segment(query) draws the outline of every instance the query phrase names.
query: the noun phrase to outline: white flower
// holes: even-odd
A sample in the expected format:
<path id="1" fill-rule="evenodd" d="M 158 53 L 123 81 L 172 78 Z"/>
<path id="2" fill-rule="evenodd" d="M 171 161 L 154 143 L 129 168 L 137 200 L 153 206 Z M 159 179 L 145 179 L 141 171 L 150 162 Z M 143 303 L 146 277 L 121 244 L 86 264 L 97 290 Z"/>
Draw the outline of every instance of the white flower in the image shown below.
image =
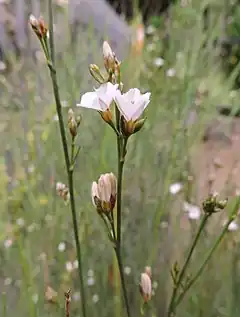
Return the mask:
<path id="1" fill-rule="evenodd" d="M 237 231 L 239 228 L 239 226 L 236 221 L 232 221 L 229 225 L 228 227 L 228 231 Z M 226 225 L 227 221 L 225 220 L 223 223 L 223 225 Z"/>
<path id="2" fill-rule="evenodd" d="M 182 184 L 178 182 L 179 183 L 174 183 L 170 185 L 169 190 L 169 191 L 172 195 L 176 195 L 179 191 L 180 192 L 183 187 L 183 186 Z"/>
<path id="3" fill-rule="evenodd" d="M 99 297 L 98 294 L 94 294 L 92 298 L 92 300 L 95 304 L 96 303 L 99 301 Z"/>
<path id="4" fill-rule="evenodd" d="M 151 299 L 152 291 L 152 286 L 151 279 L 147 273 L 142 273 L 141 276 L 140 287 L 140 291 L 142 295 L 145 302 L 147 302 Z"/>
<path id="5" fill-rule="evenodd" d="M 171 68 L 167 70 L 166 75 L 169 77 L 174 77 L 176 74 L 176 70 L 173 68 Z"/>
<path id="6" fill-rule="evenodd" d="M 88 286 L 91 286 L 95 284 L 95 279 L 93 277 L 89 277 L 87 281 Z"/>
<path id="7" fill-rule="evenodd" d="M 189 204 L 188 202 L 184 202 L 183 205 L 183 207 L 184 211 L 188 213 L 188 218 L 194 220 L 195 220 L 199 219 L 201 215 L 201 211 L 199 207 L 195 205 Z"/>
<path id="8" fill-rule="evenodd" d="M 68 261 L 69 262 L 66 262 L 65 266 L 68 273 L 69 271 L 69 273 L 73 271 L 74 267 L 73 269 L 73 265 L 72 262 Z"/>
<path id="9" fill-rule="evenodd" d="M 8 239 L 4 241 L 4 247 L 7 249 L 11 247 L 13 243 L 12 239 Z"/>
<path id="10" fill-rule="evenodd" d="M 66 244 L 63 242 L 61 242 L 60 244 L 59 242 L 58 249 L 60 252 L 64 252 L 66 248 Z"/>
<path id="11" fill-rule="evenodd" d="M 151 34 L 155 33 L 156 30 L 154 26 L 152 25 L 150 25 L 146 28 L 145 33 L 148 35 L 153 35 Z"/>
<path id="12" fill-rule="evenodd" d="M 131 273 L 131 268 L 129 266 L 125 266 L 127 267 L 124 267 L 124 272 L 126 275 L 130 275 Z"/>
<path id="13" fill-rule="evenodd" d="M 141 94 L 139 89 L 135 88 L 134 89 L 130 89 L 127 93 L 123 94 L 121 94 L 118 90 L 116 97 L 115 96 L 115 101 L 120 112 L 124 117 L 127 121 L 134 121 L 138 119 L 140 117 L 144 110 L 146 108 L 150 101 L 150 97 L 151 93 L 149 93 Z"/>
<path id="14" fill-rule="evenodd" d="M 154 65 L 158 67 L 160 67 L 164 65 L 164 59 L 160 57 L 156 58 L 154 61 Z"/>
<path id="15" fill-rule="evenodd" d="M 109 82 L 104 84 L 102 84 L 97 90 L 96 88 L 94 92 L 88 92 L 84 94 L 81 98 L 80 104 L 77 104 L 77 106 L 94 109 L 103 112 L 108 110 L 117 93 L 118 85 L 114 85 Z"/>

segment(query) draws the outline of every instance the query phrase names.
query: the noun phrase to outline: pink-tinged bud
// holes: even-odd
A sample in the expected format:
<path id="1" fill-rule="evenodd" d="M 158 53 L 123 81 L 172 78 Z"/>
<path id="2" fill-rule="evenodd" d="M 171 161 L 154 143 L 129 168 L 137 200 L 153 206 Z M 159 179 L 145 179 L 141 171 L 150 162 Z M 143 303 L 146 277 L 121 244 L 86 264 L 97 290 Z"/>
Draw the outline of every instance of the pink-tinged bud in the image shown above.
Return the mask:
<path id="1" fill-rule="evenodd" d="M 77 122 L 75 118 L 75 117 L 74 113 L 72 109 L 69 109 L 68 114 L 68 127 L 70 132 L 72 136 L 72 137 L 76 137 L 77 133 L 77 129 L 79 124 Z"/>
<path id="2" fill-rule="evenodd" d="M 48 29 L 42 17 L 38 18 L 31 14 L 29 18 L 29 22 L 32 28 L 38 37 L 41 38 L 47 37 Z"/>
<path id="3" fill-rule="evenodd" d="M 141 276 L 141 281 L 139 286 L 140 288 L 140 292 L 142 296 L 145 303 L 149 301 L 151 299 L 152 291 L 152 286 L 151 279 L 147 273 L 142 273 Z"/>
<path id="4" fill-rule="evenodd" d="M 103 46 L 103 53 L 104 63 L 105 67 L 108 72 L 110 71 L 114 72 L 115 68 L 115 55 L 112 50 L 108 42 L 106 41 L 104 41 Z"/>
<path id="5" fill-rule="evenodd" d="M 102 174 L 99 179 L 98 182 L 93 182 L 92 185 L 92 200 L 93 204 L 97 209 L 98 212 L 103 213 L 108 213 L 108 212 L 113 210 L 115 206 L 116 198 L 116 178 L 113 173 L 109 173 L 105 174 Z"/>
<path id="6" fill-rule="evenodd" d="M 64 184 L 60 182 L 57 182 L 56 185 L 56 190 L 59 197 L 64 198 L 62 199 L 66 202 L 68 202 L 70 198 L 69 190 L 68 187 Z"/>
<path id="7" fill-rule="evenodd" d="M 150 278 L 151 280 L 152 274 L 152 270 L 150 266 L 146 266 L 145 268 L 145 272 Z"/>

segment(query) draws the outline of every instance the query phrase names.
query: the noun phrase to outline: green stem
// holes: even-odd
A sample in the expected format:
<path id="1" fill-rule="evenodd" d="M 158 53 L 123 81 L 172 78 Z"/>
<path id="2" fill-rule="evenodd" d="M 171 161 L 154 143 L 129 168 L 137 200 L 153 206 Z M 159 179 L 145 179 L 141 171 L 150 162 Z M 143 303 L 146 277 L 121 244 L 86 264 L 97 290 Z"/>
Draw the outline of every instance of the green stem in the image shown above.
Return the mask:
<path id="1" fill-rule="evenodd" d="M 174 316 L 175 312 L 176 304 L 175 306 L 175 301 L 179 288 L 180 287 L 181 287 L 184 276 L 192 256 L 194 250 L 196 246 L 202 232 L 210 215 L 211 214 L 204 214 L 197 233 L 191 247 L 187 256 L 184 264 L 179 274 L 179 276 L 176 283 L 174 283 L 174 286 L 170 302 L 168 312 L 168 317 L 173 316 Z"/>
<path id="2" fill-rule="evenodd" d="M 121 256 L 120 250 L 119 249 L 117 245 L 114 249 L 115 251 L 118 264 L 120 276 L 123 292 L 124 299 L 127 312 L 127 316 L 130 317 L 131 317 L 129 301 L 128 300 L 127 291 L 125 282 L 123 266 Z"/>
<path id="3" fill-rule="evenodd" d="M 210 250 L 208 254 L 200 267 L 192 279 L 191 279 L 178 298 L 176 302 L 175 308 L 178 306 L 183 299 L 188 290 L 189 290 L 196 281 L 198 278 L 202 273 L 213 254 L 222 240 L 227 231 L 230 224 L 235 218 L 239 207 L 240 202 L 240 198 L 238 198 L 238 200 L 235 207 L 234 207 L 232 212 L 227 223 L 225 225 L 221 233 L 217 239 L 213 246 Z"/>
<path id="4" fill-rule="evenodd" d="M 52 0 L 48 0 L 49 17 L 49 21 L 50 43 L 50 51 L 51 63 L 47 63 L 49 68 L 52 81 L 54 95 L 55 99 L 57 114 L 58 114 L 60 131 L 63 148 L 65 160 L 66 167 L 68 176 L 68 182 L 70 198 L 70 203 L 72 215 L 74 234 L 76 246 L 78 265 L 78 270 L 80 286 L 81 296 L 82 309 L 83 317 L 86 317 L 86 308 L 85 295 L 82 270 L 81 247 L 78 232 L 78 227 L 75 201 L 74 192 L 73 169 L 71 168 L 74 155 L 74 140 L 72 140 L 71 155 L 71 162 L 69 157 L 67 141 L 65 130 L 61 104 L 58 86 L 57 79 L 57 75 L 55 67 L 55 53 L 53 33 L 53 19 L 52 4 Z"/>

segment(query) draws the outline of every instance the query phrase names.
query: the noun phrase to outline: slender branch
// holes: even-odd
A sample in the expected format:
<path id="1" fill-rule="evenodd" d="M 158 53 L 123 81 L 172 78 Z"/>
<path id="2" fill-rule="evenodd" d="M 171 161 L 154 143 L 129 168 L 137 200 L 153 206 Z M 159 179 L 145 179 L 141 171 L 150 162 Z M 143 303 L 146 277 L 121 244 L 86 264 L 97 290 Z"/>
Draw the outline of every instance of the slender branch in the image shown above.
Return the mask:
<path id="1" fill-rule="evenodd" d="M 177 279 L 176 283 L 174 283 L 174 286 L 170 302 L 168 312 L 168 316 L 174 316 L 176 306 L 175 303 L 176 298 L 179 288 L 182 284 L 182 281 L 184 277 L 186 271 L 189 264 L 194 250 L 196 246 L 200 236 L 203 230 L 210 215 L 211 214 L 204 214 L 197 233 L 191 247 L 187 256 L 184 264 L 179 274 L 179 276 Z"/>
<path id="2" fill-rule="evenodd" d="M 200 267 L 192 279 L 191 279 L 178 298 L 176 302 L 175 308 L 178 306 L 183 299 L 188 290 L 189 290 L 196 281 L 198 278 L 202 273 L 213 254 L 222 240 L 224 236 L 228 230 L 228 228 L 231 222 L 235 219 L 237 211 L 239 207 L 240 202 L 240 198 L 239 198 L 230 216 L 228 221 L 225 225 L 221 233 L 217 239 L 213 246 L 210 250 L 208 254 Z"/>
<path id="3" fill-rule="evenodd" d="M 115 251 L 118 264 L 120 276 L 123 292 L 124 299 L 127 312 L 127 316 L 130 317 L 131 315 L 130 311 L 130 307 L 128 299 L 126 286 L 125 282 L 123 266 L 121 258 L 121 253 L 120 253 L 118 248 L 116 245 L 116 248 L 114 248 Z"/>
<path id="4" fill-rule="evenodd" d="M 74 156 L 74 140 L 72 140 L 71 153 L 71 162 L 69 157 L 67 141 L 65 130 L 61 104 L 58 86 L 57 79 L 57 73 L 55 67 L 55 53 L 53 31 L 53 19 L 52 4 L 52 0 L 48 0 L 49 17 L 50 47 L 50 55 L 51 61 L 48 65 L 52 81 L 54 95 L 55 99 L 57 114 L 58 114 L 60 131 L 63 148 L 65 160 L 66 167 L 68 176 L 68 182 L 70 198 L 70 202 L 71 208 L 73 225 L 76 247 L 78 264 L 78 268 L 80 287 L 81 294 L 82 300 L 81 299 L 83 317 L 86 317 L 86 308 L 84 286 L 83 280 L 82 267 L 81 250 L 79 237 L 78 232 L 78 228 L 76 210 L 74 193 L 73 170 L 71 167 L 73 163 L 72 161 Z M 46 56 L 47 60 L 50 57 Z"/>

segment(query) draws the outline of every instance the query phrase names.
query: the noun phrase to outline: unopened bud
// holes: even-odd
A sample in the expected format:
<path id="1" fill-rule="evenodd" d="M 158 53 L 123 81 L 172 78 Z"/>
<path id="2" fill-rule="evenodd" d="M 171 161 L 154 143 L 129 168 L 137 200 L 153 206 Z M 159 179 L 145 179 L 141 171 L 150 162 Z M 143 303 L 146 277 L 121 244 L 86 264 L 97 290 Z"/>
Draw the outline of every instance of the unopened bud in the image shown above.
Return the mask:
<path id="1" fill-rule="evenodd" d="M 56 187 L 57 195 L 58 193 L 59 197 L 64 198 L 62 199 L 66 202 L 68 202 L 70 198 L 69 190 L 68 187 L 64 184 L 60 182 L 57 182 Z"/>
<path id="2" fill-rule="evenodd" d="M 92 185 L 92 200 L 93 204 L 96 208 L 99 213 L 107 213 L 113 210 L 115 206 L 116 200 L 116 187 L 117 187 L 116 183 L 117 183 L 115 175 L 112 173 L 108 173 L 100 176 L 98 182 L 93 182 Z"/>
<path id="3" fill-rule="evenodd" d="M 35 33 L 40 39 L 43 38 L 47 37 L 48 29 L 42 17 L 38 18 L 31 14 L 29 18 L 29 22 L 31 26 Z"/>
<path id="4" fill-rule="evenodd" d="M 227 200 L 217 200 L 218 196 L 217 194 L 211 194 L 203 203 L 203 209 L 205 213 L 211 215 L 213 213 L 219 212 L 225 208 L 227 204 Z"/>
<path id="5" fill-rule="evenodd" d="M 105 67 L 108 72 L 114 72 L 115 68 L 115 55 L 112 50 L 108 42 L 106 41 L 104 41 L 103 46 L 103 53 L 104 63 Z"/>
<path id="6" fill-rule="evenodd" d="M 76 121 L 74 113 L 72 109 L 69 109 L 68 114 L 68 127 L 70 132 L 72 136 L 72 137 L 76 137 L 77 133 L 77 129 L 78 125 Z"/>
<path id="7" fill-rule="evenodd" d="M 90 73 L 95 80 L 101 84 L 105 83 L 106 81 L 101 73 L 99 68 L 98 66 L 94 64 L 90 64 L 89 69 Z"/>
<path id="8" fill-rule="evenodd" d="M 141 276 L 141 280 L 139 285 L 140 291 L 141 294 L 145 303 L 149 301 L 151 299 L 152 293 L 152 286 L 151 279 L 147 273 L 142 273 Z"/>

